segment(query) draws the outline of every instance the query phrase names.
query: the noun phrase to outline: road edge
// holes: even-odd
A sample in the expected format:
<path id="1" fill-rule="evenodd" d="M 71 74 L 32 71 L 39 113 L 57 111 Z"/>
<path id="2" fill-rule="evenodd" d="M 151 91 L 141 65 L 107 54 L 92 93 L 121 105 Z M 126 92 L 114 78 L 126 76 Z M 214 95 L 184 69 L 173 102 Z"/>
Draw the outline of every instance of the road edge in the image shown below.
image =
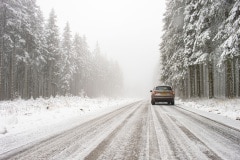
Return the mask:
<path id="1" fill-rule="evenodd" d="M 209 119 L 217 123 L 220 123 L 221 124 L 229 127 L 240 132 L 240 121 L 235 120 L 231 119 L 230 118 L 215 114 L 200 110 L 190 107 L 184 106 L 182 106 L 178 104 L 174 106 L 190 112 L 201 116 L 205 118 Z"/>

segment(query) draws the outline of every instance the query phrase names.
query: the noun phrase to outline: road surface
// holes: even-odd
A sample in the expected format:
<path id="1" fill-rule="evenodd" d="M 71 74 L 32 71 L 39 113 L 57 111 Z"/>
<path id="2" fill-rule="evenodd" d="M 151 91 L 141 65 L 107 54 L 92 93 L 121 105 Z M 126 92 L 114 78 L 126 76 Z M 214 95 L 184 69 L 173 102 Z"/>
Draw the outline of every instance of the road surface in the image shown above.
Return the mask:
<path id="1" fill-rule="evenodd" d="M 34 144 L 33 146 L 24 147 L 24 146 L 0 155 L 0 159 L 20 159 L 24 160 L 47 159 L 59 160 L 78 159 L 94 160 L 98 159 L 102 160 L 119 159 L 133 160 L 137 159 L 148 160 L 157 160 L 161 159 L 165 160 L 174 159 L 190 160 L 194 159 L 199 160 L 210 159 L 217 160 L 224 159 L 233 160 L 240 159 L 240 131 L 188 111 L 180 108 L 176 104 L 175 106 L 162 104 L 153 106 L 147 101 L 140 101 L 123 107 L 105 115 L 98 117 L 69 130 Z"/>

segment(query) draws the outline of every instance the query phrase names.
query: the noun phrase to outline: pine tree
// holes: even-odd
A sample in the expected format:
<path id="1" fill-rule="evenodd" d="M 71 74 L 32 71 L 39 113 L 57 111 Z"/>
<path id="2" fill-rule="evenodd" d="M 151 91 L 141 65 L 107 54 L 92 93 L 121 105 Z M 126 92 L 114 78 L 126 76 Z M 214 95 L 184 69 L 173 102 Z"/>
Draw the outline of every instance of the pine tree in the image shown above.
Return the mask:
<path id="1" fill-rule="evenodd" d="M 60 63 L 61 65 L 60 58 L 60 43 L 59 32 L 57 24 L 57 18 L 55 14 L 55 11 L 52 9 L 50 13 L 48 21 L 46 27 L 46 42 L 47 47 L 46 58 L 47 60 L 46 65 L 44 70 L 46 83 L 47 92 L 47 96 L 56 96 L 57 92 L 58 94 L 59 81 Z"/>
<path id="2" fill-rule="evenodd" d="M 33 24 L 32 25 L 34 40 L 34 45 L 35 45 L 30 57 L 31 57 L 30 68 L 31 72 L 30 79 L 31 83 L 30 90 L 31 93 L 29 94 L 34 98 L 36 98 L 40 96 L 40 92 L 39 91 L 41 87 L 42 82 L 40 80 L 42 79 L 44 71 L 43 73 L 43 71 L 47 61 L 48 57 L 46 57 L 47 47 L 46 34 L 44 28 L 44 19 L 41 10 L 34 3 L 33 13 L 35 13 L 35 14 L 31 19 Z M 47 95 L 48 97 L 51 95 Z"/>
<path id="3" fill-rule="evenodd" d="M 233 59 L 233 57 L 237 57 L 238 51 L 238 43 L 237 28 L 235 27 L 239 25 L 234 25 L 234 22 L 237 18 L 237 7 L 233 7 L 233 1 L 221 1 L 221 4 L 219 1 L 218 4 L 220 3 L 223 9 L 221 9 L 222 15 L 221 23 L 220 21 L 219 23 L 218 30 L 214 39 L 215 43 L 219 45 L 219 46 L 216 50 L 216 55 L 218 63 L 218 66 L 222 66 L 225 67 L 225 84 L 221 84 L 226 86 L 225 93 L 226 96 L 231 98 L 232 97 L 236 96 L 236 82 L 235 84 L 236 79 L 236 75 L 234 74 L 233 73 L 235 69 L 234 64 L 237 63 Z M 235 4 L 237 5 L 238 2 L 236 0 Z"/>
<path id="4" fill-rule="evenodd" d="M 60 41 L 58 28 L 56 24 L 56 16 L 53 9 L 51 12 L 46 24 L 44 24 L 44 19 L 40 7 L 36 5 L 36 0 L 1 0 L 0 3 L 0 99 L 13 99 L 17 96 L 27 99 L 32 97 L 35 98 L 42 96 L 47 97 L 54 96 L 58 94 L 64 95 L 69 94 L 79 95 L 83 90 L 88 95 L 93 96 L 110 93 L 110 88 L 114 88 L 118 81 L 114 81 L 117 76 L 112 73 L 116 72 L 120 72 L 118 67 L 116 67 L 109 62 L 103 55 L 94 56 L 89 50 L 85 35 L 81 38 L 77 33 L 75 36 L 73 42 L 69 24 L 66 25 L 61 42 Z M 96 76 L 99 80 L 99 82 L 95 80 Z M 100 86 L 93 85 L 94 83 L 99 85 Z M 98 92 L 100 88 L 102 92 Z"/>
<path id="5" fill-rule="evenodd" d="M 184 88 L 183 81 L 184 78 L 186 73 L 186 69 L 184 67 L 182 62 L 184 57 L 183 56 L 184 45 L 183 40 L 183 36 L 182 31 L 183 33 L 184 7 L 185 5 L 183 1 L 177 0 L 175 1 L 169 1 L 167 6 L 167 10 L 165 14 L 164 23 L 165 21 L 164 30 L 165 32 L 162 38 L 163 39 L 161 44 L 160 45 L 162 69 L 162 75 L 161 80 L 165 82 L 167 84 L 174 86 L 178 86 L 182 93 Z M 171 63 L 174 61 L 176 63 Z"/>
<path id="6" fill-rule="evenodd" d="M 81 71 L 82 69 L 81 76 L 82 83 L 81 86 L 81 91 L 82 89 L 85 93 L 86 91 L 86 95 L 91 96 L 93 96 L 93 86 L 92 84 L 94 81 L 93 77 L 95 76 L 94 73 L 95 66 L 94 65 L 94 58 L 89 49 L 89 47 L 87 43 L 87 39 L 86 36 L 83 36 L 82 39 L 81 52 L 82 54 L 80 58 L 81 63 Z"/>
<path id="7" fill-rule="evenodd" d="M 173 1 L 168 1 L 164 22 L 165 23 L 164 30 L 163 40 L 161 44 L 161 50 L 162 67 L 161 80 L 166 83 L 177 87 L 184 86 L 185 92 L 189 96 L 206 96 L 210 98 L 217 96 L 223 96 L 232 97 L 240 94 L 240 87 L 237 87 L 240 82 L 239 78 L 240 74 L 239 65 L 240 65 L 239 54 L 239 13 L 239 2 L 234 0 L 229 1 L 227 0 L 190 0 L 180 1 L 177 0 Z M 181 28 L 182 25 L 177 25 L 181 19 L 177 15 L 183 15 L 184 19 L 183 23 L 183 28 Z M 184 13 L 180 11 L 184 10 Z"/>
<path id="8" fill-rule="evenodd" d="M 62 66 L 61 69 L 61 86 L 62 94 L 65 95 L 68 93 L 70 93 L 70 82 L 72 78 L 72 76 L 75 72 L 76 67 L 75 64 L 71 64 L 71 63 L 74 58 L 72 50 L 72 37 L 70 29 L 69 23 L 67 23 L 64 29 L 62 42 L 61 47 L 61 61 L 60 61 Z"/>
<path id="9" fill-rule="evenodd" d="M 84 71 L 83 64 L 85 60 L 84 59 L 84 55 L 82 47 L 83 44 L 82 39 L 79 35 L 80 34 L 75 34 L 73 42 L 73 47 L 74 63 L 76 66 L 76 71 L 73 76 L 72 83 L 71 81 L 71 86 L 72 94 L 76 95 L 80 95 L 81 91 L 82 93 L 83 87 L 82 89 L 83 81 L 82 83 L 83 73 Z"/>
<path id="10" fill-rule="evenodd" d="M 0 6 L 1 10 L 0 11 L 1 31 L 0 36 L 1 42 L 0 47 L 1 45 L 0 52 L 0 94 L 1 92 L 0 98 L 3 99 L 10 99 L 14 98 L 14 93 L 15 67 L 16 59 L 23 50 L 23 46 L 25 42 L 25 40 L 23 36 L 23 27 L 26 23 L 28 19 L 28 16 L 26 12 L 26 4 L 21 1 L 7 0 L 3 0 L 1 1 L 0 2 Z"/>

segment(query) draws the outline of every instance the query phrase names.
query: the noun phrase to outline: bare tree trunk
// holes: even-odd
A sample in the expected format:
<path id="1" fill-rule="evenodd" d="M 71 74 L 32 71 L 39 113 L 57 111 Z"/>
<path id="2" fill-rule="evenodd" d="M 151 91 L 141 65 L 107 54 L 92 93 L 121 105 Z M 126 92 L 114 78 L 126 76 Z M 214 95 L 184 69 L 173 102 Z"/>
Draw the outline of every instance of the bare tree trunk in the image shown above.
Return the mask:
<path id="1" fill-rule="evenodd" d="M 14 46 L 12 54 L 11 52 L 10 63 L 10 79 L 9 77 L 10 84 L 9 86 L 10 98 L 12 101 L 15 97 L 14 96 L 14 59 L 16 51 L 16 43 L 14 38 Z"/>
<path id="2" fill-rule="evenodd" d="M 199 63 L 196 67 L 196 93 L 198 97 L 201 97 L 201 90 L 200 92 L 201 84 L 201 80 L 200 69 L 200 65 Z"/>
<path id="3" fill-rule="evenodd" d="M 240 55 L 238 58 L 238 97 L 240 97 Z"/>
<path id="4" fill-rule="evenodd" d="M 47 74 L 49 73 L 44 73 L 44 77 L 43 81 L 44 79 L 43 86 L 43 97 L 47 97 L 48 95 L 47 91 L 48 81 L 48 75 Z"/>
<path id="5" fill-rule="evenodd" d="M 1 46 L 0 51 L 0 100 L 2 100 L 4 95 L 3 90 L 4 92 L 3 87 L 3 65 L 4 49 L 4 38 L 3 36 L 5 31 L 6 23 L 6 7 L 4 4 L 2 11 L 2 15 L 1 20 L 2 18 L 1 22 L 2 22 L 1 26 L 0 39 L 1 37 L 0 48 Z M 4 0 L 2 0 L 1 3 L 3 4 L 5 3 Z"/>
<path id="6" fill-rule="evenodd" d="M 56 77 L 59 77 L 55 74 L 55 70 L 59 69 L 55 66 L 58 64 L 54 63 L 53 64 L 52 77 L 52 81 L 51 86 L 52 84 L 52 95 L 55 97 L 58 93 L 59 95 L 58 90 L 58 80 L 60 80 Z"/>
<path id="7" fill-rule="evenodd" d="M 213 98 L 214 96 L 214 86 L 213 71 L 213 64 L 212 63 L 214 62 L 210 61 L 208 64 L 208 79 L 209 83 L 208 81 L 209 89 L 209 98 Z"/>
<path id="8" fill-rule="evenodd" d="M 237 58 L 235 58 L 237 57 L 233 58 L 233 64 L 232 65 L 233 71 L 232 76 L 233 74 L 233 97 L 237 97 L 237 83 L 236 68 L 237 67 L 236 64 Z"/>
<path id="9" fill-rule="evenodd" d="M 195 95 L 195 73 L 194 75 L 195 71 L 195 66 L 190 66 L 189 69 L 190 77 L 189 75 L 190 79 L 189 80 L 190 84 L 189 82 L 190 88 L 190 97 L 194 97 Z"/>
<path id="10" fill-rule="evenodd" d="M 190 81 L 189 83 L 190 79 L 190 71 L 188 66 L 186 77 L 185 80 L 185 89 L 186 87 L 185 97 L 188 98 L 190 97 Z"/>
<path id="11" fill-rule="evenodd" d="M 233 71 L 232 66 L 232 60 L 230 59 L 229 58 L 226 62 L 226 95 L 228 98 L 232 98 L 233 96 L 234 91 L 233 90 L 233 82 L 232 69 Z"/>
<path id="12" fill-rule="evenodd" d="M 24 69 L 24 79 L 23 94 L 23 98 L 26 98 L 24 99 L 28 98 L 28 66 L 29 65 L 25 64 Z"/>
<path id="13" fill-rule="evenodd" d="M 29 68 L 28 79 L 28 85 L 29 93 L 28 91 L 29 97 L 33 97 L 34 95 L 35 82 L 34 77 L 34 70 L 32 64 Z"/>
<path id="14" fill-rule="evenodd" d="M 0 51 L 0 100 L 4 99 L 3 98 L 3 94 L 2 81 L 2 73 L 3 67 L 2 69 L 3 64 L 2 66 L 3 62 L 4 46 L 3 48 L 4 44 L 4 42 L 2 34 L 1 35 L 1 44 L 0 48 L 1 46 Z"/>
<path id="15" fill-rule="evenodd" d="M 49 98 L 52 94 L 52 63 L 50 60 L 48 64 L 49 66 L 48 65 L 48 70 L 47 85 L 47 95 Z"/>
<path id="16" fill-rule="evenodd" d="M 39 78 L 39 88 L 38 92 L 39 96 L 43 96 L 43 92 L 44 84 L 43 85 L 44 81 L 44 73 L 42 73 L 42 74 Z"/>
<path id="17" fill-rule="evenodd" d="M 16 72 L 14 83 L 15 81 L 15 91 L 14 89 L 15 98 L 18 97 L 19 99 L 20 95 L 20 85 L 19 80 L 20 78 L 18 77 L 20 77 L 18 73 L 18 69 L 19 71 L 18 66 L 19 65 L 15 64 L 16 65 L 15 70 L 15 74 Z"/>
<path id="18" fill-rule="evenodd" d="M 35 100 L 38 96 L 39 98 L 39 91 L 38 93 L 39 89 L 39 79 L 40 81 L 39 77 L 41 76 L 40 73 L 39 73 L 37 68 L 35 67 L 33 67 L 32 72 L 32 95 Z"/>
<path id="19" fill-rule="evenodd" d="M 183 78 L 180 83 L 181 83 L 180 92 L 180 96 L 181 98 L 185 98 L 185 94 L 186 90 L 184 83 L 185 85 L 184 80 Z"/>
<path id="20" fill-rule="evenodd" d="M 204 79 L 203 68 L 203 64 L 200 64 L 200 97 L 203 97 L 204 95 Z"/>
<path id="21" fill-rule="evenodd" d="M 76 97 L 76 88 L 77 88 L 76 84 L 77 78 L 76 80 L 77 76 L 75 72 L 72 76 L 73 76 L 71 83 L 71 94 L 75 95 Z"/>

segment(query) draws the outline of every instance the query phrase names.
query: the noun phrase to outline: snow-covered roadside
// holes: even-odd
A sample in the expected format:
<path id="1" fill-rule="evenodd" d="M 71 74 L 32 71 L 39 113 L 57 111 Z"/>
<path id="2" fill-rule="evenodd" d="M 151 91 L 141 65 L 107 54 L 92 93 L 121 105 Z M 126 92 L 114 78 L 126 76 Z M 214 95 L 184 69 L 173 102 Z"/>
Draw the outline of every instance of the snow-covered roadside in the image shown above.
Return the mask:
<path id="1" fill-rule="evenodd" d="M 205 117 L 221 123 L 234 128 L 240 130 L 240 99 L 195 99 L 185 100 L 177 99 L 176 104 L 179 107 L 198 114 Z"/>
<path id="2" fill-rule="evenodd" d="M 92 99 L 77 97 L 59 97 L 55 98 L 46 99 L 40 98 L 36 100 L 26 100 L 4 101 L 0 102 L 0 136 L 3 136 L 4 134 L 15 133 L 35 128 L 38 128 L 42 126 L 55 124 L 69 119 L 83 115 L 92 114 L 97 114 L 98 112 L 107 108 L 109 109 L 118 107 L 127 103 L 135 101 L 135 99 L 110 99 L 106 98 Z"/>
<path id="3" fill-rule="evenodd" d="M 4 101 L 0 102 L 0 154 L 19 147 L 24 145 L 26 146 L 32 143 L 39 141 L 46 138 L 57 134 L 63 131 L 70 129 L 95 117 L 105 114 L 121 107 L 130 103 L 137 101 L 137 99 L 112 99 L 104 98 L 92 99 L 76 97 L 59 97 L 55 98 L 46 99 L 40 98 L 36 100 L 26 100 Z"/>
<path id="4" fill-rule="evenodd" d="M 240 100 L 238 99 L 195 99 L 185 100 L 177 99 L 177 101 L 176 106 L 191 112 L 202 116 L 209 119 L 227 126 L 231 127 L 240 131 L 240 122 L 238 118 L 240 115 L 240 106 L 239 104 Z"/>
<path id="5" fill-rule="evenodd" d="M 230 118 L 234 120 L 240 120 L 240 99 L 198 99 L 182 100 L 178 99 L 177 101 L 179 105 L 191 107 L 196 109 L 201 110 L 208 112 L 209 112 L 223 116 Z"/>

